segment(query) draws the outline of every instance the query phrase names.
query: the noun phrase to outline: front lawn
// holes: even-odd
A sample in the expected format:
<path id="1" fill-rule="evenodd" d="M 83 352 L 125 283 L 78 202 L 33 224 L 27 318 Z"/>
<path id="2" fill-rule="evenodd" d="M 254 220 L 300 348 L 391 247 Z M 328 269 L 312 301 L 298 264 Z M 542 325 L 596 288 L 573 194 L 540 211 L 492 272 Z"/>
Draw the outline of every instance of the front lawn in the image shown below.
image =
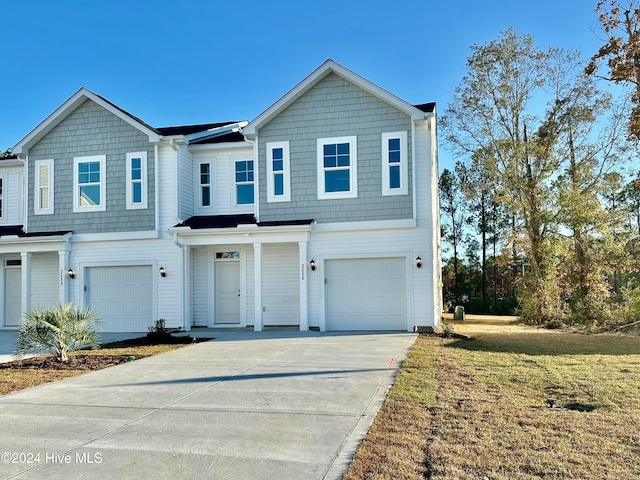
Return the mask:
<path id="1" fill-rule="evenodd" d="M 640 358 L 640 338 L 615 335 L 586 335 L 543 330 L 511 324 L 508 320 L 494 319 L 490 322 L 470 321 L 454 325 L 456 332 L 472 336 L 473 340 L 444 339 L 436 336 L 420 336 L 403 365 L 385 403 L 345 477 L 349 479 L 505 479 L 640 479 Z"/>

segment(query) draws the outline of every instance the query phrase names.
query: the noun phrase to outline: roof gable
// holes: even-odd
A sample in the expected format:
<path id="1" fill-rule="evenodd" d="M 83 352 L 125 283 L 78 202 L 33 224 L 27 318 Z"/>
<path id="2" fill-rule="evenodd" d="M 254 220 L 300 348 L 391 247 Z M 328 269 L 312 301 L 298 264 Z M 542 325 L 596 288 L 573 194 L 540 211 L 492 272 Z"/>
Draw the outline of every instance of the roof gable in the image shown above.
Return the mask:
<path id="1" fill-rule="evenodd" d="M 37 126 L 13 147 L 12 153 L 18 155 L 24 155 L 28 154 L 30 148 L 43 138 L 74 111 L 87 100 L 92 101 L 119 118 L 148 136 L 150 142 L 156 142 L 160 140 L 161 135 L 158 131 L 141 120 L 100 96 L 83 87 L 81 88 Z"/>
<path id="2" fill-rule="evenodd" d="M 329 74 L 333 73 L 410 115 L 413 120 L 425 119 L 425 112 L 385 90 L 332 60 L 330 59 L 325 62 L 251 122 L 243 129 L 243 133 L 246 137 L 251 139 L 255 137 L 258 130 L 308 91 Z"/>

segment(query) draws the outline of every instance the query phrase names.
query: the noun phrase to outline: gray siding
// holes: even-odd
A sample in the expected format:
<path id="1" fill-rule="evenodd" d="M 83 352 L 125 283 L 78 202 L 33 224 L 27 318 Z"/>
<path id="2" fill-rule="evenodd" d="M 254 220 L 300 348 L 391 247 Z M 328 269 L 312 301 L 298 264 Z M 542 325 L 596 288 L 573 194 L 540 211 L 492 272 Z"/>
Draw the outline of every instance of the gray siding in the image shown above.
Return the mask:
<path id="1" fill-rule="evenodd" d="M 155 185 L 154 150 L 146 135 L 88 99 L 59 124 L 30 150 L 29 161 L 28 195 L 29 199 L 28 214 L 28 228 L 30 232 L 39 232 L 71 230 L 77 233 L 99 233 L 153 230 L 155 226 Z M 73 213 L 73 157 L 106 154 L 106 211 Z M 147 177 L 148 209 L 126 210 L 126 152 L 147 151 Z M 39 159 L 54 159 L 54 215 L 34 215 L 34 162 Z"/>
<path id="2" fill-rule="evenodd" d="M 408 115 L 338 76 L 331 73 L 259 131 L 259 149 L 260 221 L 272 221 L 314 218 L 318 223 L 335 222 L 384 220 L 413 218 L 411 165 L 411 120 Z M 321 200 L 317 199 L 317 139 L 320 138 L 357 135 L 358 198 Z M 409 176 L 409 195 L 382 197 L 381 132 L 407 131 L 408 142 Z M 291 202 L 266 203 L 266 142 L 290 141 Z"/>

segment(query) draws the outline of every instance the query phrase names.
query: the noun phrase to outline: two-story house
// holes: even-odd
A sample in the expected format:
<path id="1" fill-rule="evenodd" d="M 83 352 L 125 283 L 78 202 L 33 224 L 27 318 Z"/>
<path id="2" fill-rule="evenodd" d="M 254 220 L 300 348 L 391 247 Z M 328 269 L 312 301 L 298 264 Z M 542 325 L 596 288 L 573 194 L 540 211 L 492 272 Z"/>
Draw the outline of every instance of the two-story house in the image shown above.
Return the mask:
<path id="1" fill-rule="evenodd" d="M 155 128 L 85 88 L 79 90 L 17 144 L 11 157 L 0 161 L 0 256 L 2 260 L 0 326 L 15 327 L 22 313 L 32 308 L 70 301 L 98 310 L 104 331 L 144 331 L 161 317 L 169 327 L 263 327 L 286 325 L 324 330 L 406 330 L 437 326 L 441 312 L 435 104 L 411 105 L 329 59 L 251 122 L 230 121 L 201 125 Z"/>

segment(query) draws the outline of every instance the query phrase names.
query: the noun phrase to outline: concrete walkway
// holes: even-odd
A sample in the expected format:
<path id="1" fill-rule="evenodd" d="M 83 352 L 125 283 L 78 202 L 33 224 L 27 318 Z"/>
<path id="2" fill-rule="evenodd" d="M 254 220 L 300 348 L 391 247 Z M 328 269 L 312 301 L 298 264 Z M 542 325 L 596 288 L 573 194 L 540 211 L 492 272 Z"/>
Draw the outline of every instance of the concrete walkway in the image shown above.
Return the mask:
<path id="1" fill-rule="evenodd" d="M 383 401 L 400 362 L 415 339 L 413 334 L 334 334 L 314 332 L 229 332 L 215 332 L 216 340 L 0 397 L 0 478 L 41 479 L 340 479 Z"/>

